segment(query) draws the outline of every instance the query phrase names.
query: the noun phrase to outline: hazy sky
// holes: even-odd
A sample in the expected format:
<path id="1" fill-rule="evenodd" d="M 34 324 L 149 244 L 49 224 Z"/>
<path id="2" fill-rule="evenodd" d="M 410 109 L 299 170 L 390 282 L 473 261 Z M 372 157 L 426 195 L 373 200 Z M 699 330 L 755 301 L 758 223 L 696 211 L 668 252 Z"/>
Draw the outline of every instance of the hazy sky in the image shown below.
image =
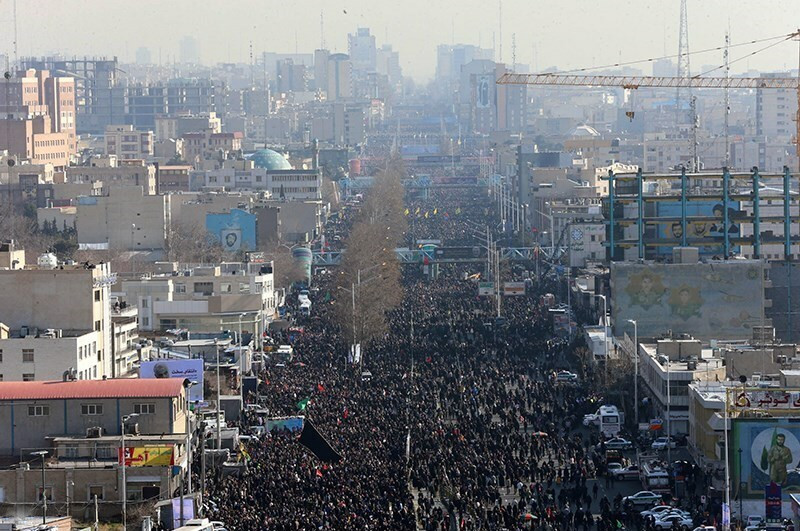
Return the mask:
<path id="1" fill-rule="evenodd" d="M 58 52 L 68 55 L 116 55 L 123 61 L 132 61 L 137 47 L 150 47 L 154 61 L 174 59 L 182 36 L 195 35 L 204 64 L 221 61 L 248 62 L 249 41 L 253 41 L 254 51 L 309 52 L 320 46 L 320 12 L 324 13 L 324 37 L 328 49 L 347 52 L 346 34 L 363 25 L 371 28 L 379 44 L 388 43 L 399 50 L 404 73 L 420 80 L 432 77 L 435 69 L 435 46 L 440 43 L 470 43 L 492 48 L 493 37 L 500 46 L 499 0 L 305 0 L 17 0 L 18 56 Z M 516 34 L 516 55 L 518 63 L 533 64 L 534 52 L 539 68 L 555 65 L 567 69 L 674 54 L 678 46 L 679 0 L 502 0 L 502 60 L 511 64 L 512 34 Z M 692 51 L 723 45 L 725 29 L 730 25 L 733 43 L 788 34 L 800 20 L 800 0 L 689 0 L 689 41 Z M 754 58 L 731 65 L 733 70 L 798 68 L 798 42 L 773 47 Z M 13 53 L 12 0 L 0 0 L 0 53 Z M 697 72 L 702 65 L 721 64 L 721 51 L 692 57 L 692 72 Z M 770 43 L 730 50 L 733 60 Z"/>

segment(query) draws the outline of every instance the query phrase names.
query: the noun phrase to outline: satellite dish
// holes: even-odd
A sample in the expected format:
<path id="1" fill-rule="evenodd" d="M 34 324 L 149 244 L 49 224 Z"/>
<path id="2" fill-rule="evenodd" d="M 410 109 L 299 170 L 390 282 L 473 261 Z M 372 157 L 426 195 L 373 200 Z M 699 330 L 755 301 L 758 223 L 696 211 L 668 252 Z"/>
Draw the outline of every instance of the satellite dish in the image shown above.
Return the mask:
<path id="1" fill-rule="evenodd" d="M 7 161 L 7 165 L 10 167 L 13 167 L 15 164 L 15 160 L 11 158 L 10 157 Z"/>
<path id="2" fill-rule="evenodd" d="M 4 78 L 7 80 L 9 80 L 11 77 L 11 73 L 8 71 L 7 70 L 4 74 Z"/>

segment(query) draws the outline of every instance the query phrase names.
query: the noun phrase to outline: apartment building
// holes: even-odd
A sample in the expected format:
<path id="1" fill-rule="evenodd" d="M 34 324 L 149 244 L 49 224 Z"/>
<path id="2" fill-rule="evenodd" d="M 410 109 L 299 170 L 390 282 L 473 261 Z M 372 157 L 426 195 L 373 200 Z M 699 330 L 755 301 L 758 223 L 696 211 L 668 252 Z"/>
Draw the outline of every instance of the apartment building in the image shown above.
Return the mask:
<path id="1" fill-rule="evenodd" d="M 137 131 L 133 125 L 111 125 L 106 127 L 105 134 L 105 146 L 107 155 L 115 155 L 119 160 L 142 159 L 147 159 L 154 155 L 154 135 L 152 131 Z"/>

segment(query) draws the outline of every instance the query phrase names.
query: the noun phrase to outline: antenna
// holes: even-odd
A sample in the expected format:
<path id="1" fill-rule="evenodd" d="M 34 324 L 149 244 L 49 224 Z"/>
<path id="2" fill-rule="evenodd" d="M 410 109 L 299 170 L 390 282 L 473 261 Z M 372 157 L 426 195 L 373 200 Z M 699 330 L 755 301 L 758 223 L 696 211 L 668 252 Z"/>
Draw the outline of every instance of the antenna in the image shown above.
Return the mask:
<path id="1" fill-rule="evenodd" d="M 512 71 L 516 71 L 516 34 L 512 32 Z"/>
<path id="2" fill-rule="evenodd" d="M 321 49 L 325 49 L 324 27 L 324 11 L 320 10 L 320 47 Z"/>
<path id="3" fill-rule="evenodd" d="M 679 42 L 678 59 L 677 78 L 690 78 L 690 72 L 689 45 L 688 36 L 688 23 L 687 0 L 681 0 L 680 9 L 680 21 Z M 676 120 L 677 124 L 681 124 L 682 96 L 682 91 L 680 85 L 676 92 Z M 687 88 L 687 93 L 691 95 L 691 90 Z"/>
<path id="4" fill-rule="evenodd" d="M 498 59 L 501 64 L 503 61 L 503 47 L 502 24 L 503 19 L 502 14 L 502 0 L 499 0 L 498 3 L 499 29 L 498 33 L 499 45 L 499 55 Z"/>
<path id="5" fill-rule="evenodd" d="M 729 89 L 727 84 L 724 93 L 724 103 L 725 107 L 724 112 L 724 129 L 725 151 L 724 167 L 730 168 L 730 152 L 729 129 L 730 99 Z M 729 79 L 730 72 L 729 59 L 729 54 L 730 34 L 728 29 L 725 35 L 725 48 L 723 53 L 725 78 Z"/>
<path id="6" fill-rule="evenodd" d="M 17 4 L 16 0 L 13 0 L 13 31 L 14 39 L 13 43 L 14 63 L 14 68 L 18 68 L 18 44 L 17 21 L 17 9 L 16 11 Z"/>
<path id="7" fill-rule="evenodd" d="M 255 84 L 254 79 L 254 68 L 253 47 L 253 43 L 250 39 L 249 46 L 249 50 L 250 70 L 250 74 L 251 88 L 254 88 Z"/>

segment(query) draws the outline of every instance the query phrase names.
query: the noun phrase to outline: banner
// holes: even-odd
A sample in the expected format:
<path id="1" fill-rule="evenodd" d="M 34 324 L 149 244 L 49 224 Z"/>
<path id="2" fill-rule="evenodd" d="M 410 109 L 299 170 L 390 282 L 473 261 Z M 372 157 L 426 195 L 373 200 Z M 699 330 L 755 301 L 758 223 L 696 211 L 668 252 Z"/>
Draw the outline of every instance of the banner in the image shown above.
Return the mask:
<path id="1" fill-rule="evenodd" d="M 174 464 L 174 446 L 170 445 L 161 445 L 159 446 L 129 447 L 125 447 L 125 466 L 130 467 L 171 466 Z M 118 463 L 122 465 L 122 448 L 118 448 Z"/>
<path id="2" fill-rule="evenodd" d="M 198 383 L 189 389 L 189 402 L 204 401 L 203 384 L 203 377 L 204 363 L 202 359 L 160 359 L 158 360 L 142 362 L 139 371 L 140 378 L 180 378 Z"/>
<path id="3" fill-rule="evenodd" d="M 800 390 L 796 389 L 789 390 L 785 389 L 757 389 L 747 388 L 743 390 L 730 389 L 729 404 L 735 409 L 770 409 L 793 410 L 800 409 Z"/>
<path id="4" fill-rule="evenodd" d="M 780 485 L 772 481 L 765 489 L 765 518 L 767 526 L 767 530 L 782 530 L 782 506 L 781 501 L 782 497 Z"/>
<path id="5" fill-rule="evenodd" d="M 486 75 L 478 76 L 476 90 L 476 108 L 486 108 L 490 107 L 491 101 L 490 97 L 491 93 L 491 88 L 495 83 L 494 77 Z"/>
<path id="6" fill-rule="evenodd" d="M 282 417 L 270 418 L 266 420 L 266 428 L 268 432 L 285 430 L 292 431 L 297 431 L 302 430 L 305 417 L 303 416 L 295 416 L 291 417 Z"/>
<path id="7" fill-rule="evenodd" d="M 494 282 L 478 282 L 478 296 L 492 296 L 495 292 Z"/>
<path id="8" fill-rule="evenodd" d="M 340 461 L 342 457 L 316 429 L 310 421 L 306 421 L 297 442 L 304 446 L 320 460 L 327 463 L 336 462 Z"/>
<path id="9" fill-rule="evenodd" d="M 778 418 L 731 418 L 731 447 L 737 451 L 731 451 L 733 474 L 737 484 L 741 484 L 741 492 L 744 499 L 762 499 L 772 483 L 781 486 L 779 493 L 783 500 L 788 502 L 791 494 L 800 494 L 800 469 L 796 468 L 800 457 L 800 419 L 788 417 Z"/>
<path id="10" fill-rule="evenodd" d="M 171 500 L 172 504 L 173 529 L 177 529 L 182 527 L 190 520 L 195 518 L 194 511 L 194 498 L 188 497 L 183 499 L 179 498 L 174 498 Z M 183 521 L 181 521 L 181 504 L 183 507 Z"/>
<path id="11" fill-rule="evenodd" d="M 505 282 L 503 285 L 503 296 L 525 296 L 525 282 Z"/>

